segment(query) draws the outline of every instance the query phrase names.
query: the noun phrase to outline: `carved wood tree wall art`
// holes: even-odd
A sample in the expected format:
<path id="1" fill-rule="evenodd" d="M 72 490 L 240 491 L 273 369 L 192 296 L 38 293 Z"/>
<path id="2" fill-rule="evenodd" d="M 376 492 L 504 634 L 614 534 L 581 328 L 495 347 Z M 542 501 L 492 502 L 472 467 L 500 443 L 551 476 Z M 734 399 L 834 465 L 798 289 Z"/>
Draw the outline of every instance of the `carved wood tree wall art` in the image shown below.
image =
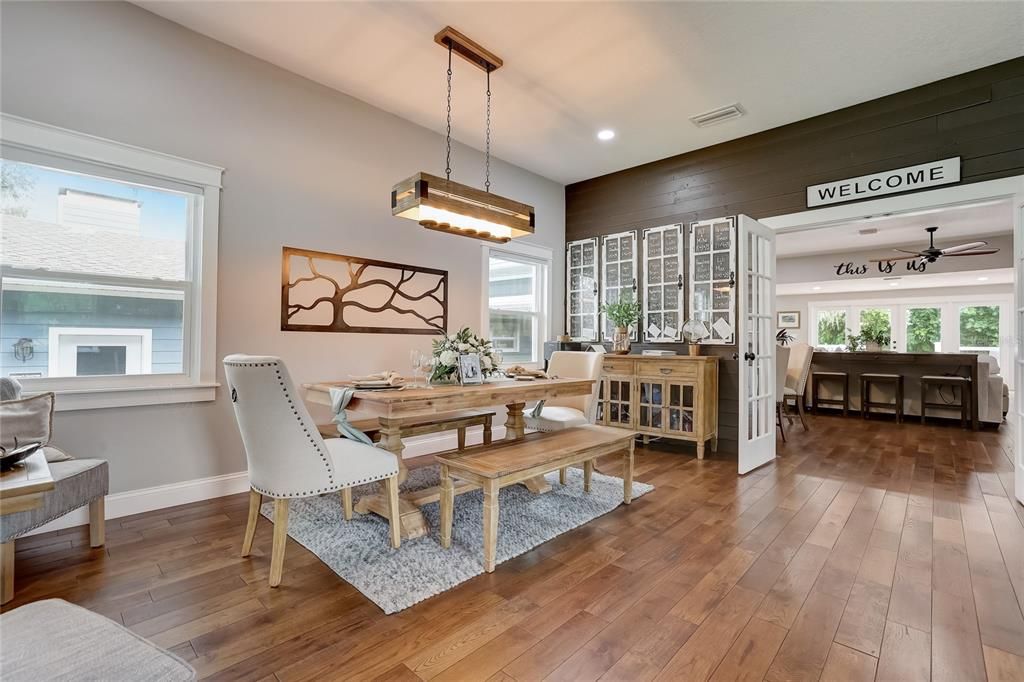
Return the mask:
<path id="1" fill-rule="evenodd" d="M 448 271 L 288 247 L 284 247 L 282 256 L 281 315 L 281 331 L 304 331 L 415 334 L 441 334 L 447 330 Z"/>

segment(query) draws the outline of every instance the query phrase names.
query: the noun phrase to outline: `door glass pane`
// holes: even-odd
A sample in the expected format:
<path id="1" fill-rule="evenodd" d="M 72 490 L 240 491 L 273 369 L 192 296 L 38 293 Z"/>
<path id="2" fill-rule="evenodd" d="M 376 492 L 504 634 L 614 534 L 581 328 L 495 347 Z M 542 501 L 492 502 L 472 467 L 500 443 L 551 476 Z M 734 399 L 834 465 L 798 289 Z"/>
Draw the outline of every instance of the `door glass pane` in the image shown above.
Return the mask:
<path id="1" fill-rule="evenodd" d="M 891 311 L 887 308 L 868 308 L 860 310 L 860 335 L 865 345 L 876 344 L 883 349 L 891 348 L 892 331 L 891 320 Z"/>
<path id="2" fill-rule="evenodd" d="M 676 407 L 680 405 L 680 386 L 676 384 L 672 384 L 669 386 L 670 390 L 670 395 L 669 402 L 670 406 L 676 406 Z"/>
<path id="3" fill-rule="evenodd" d="M 113 375 L 126 375 L 126 362 L 127 348 L 123 346 L 77 346 L 77 376 Z"/>
<path id="4" fill-rule="evenodd" d="M 845 310 L 822 310 L 817 312 L 817 345 L 835 350 L 846 345 L 847 323 Z"/>
<path id="5" fill-rule="evenodd" d="M 906 312 L 906 351 L 912 353 L 926 353 L 939 352 L 941 347 L 941 312 L 939 308 L 929 307 L 925 308 L 908 308 Z"/>
<path id="6" fill-rule="evenodd" d="M 974 352 L 983 351 L 998 357 L 999 345 L 999 306 L 962 306 L 959 313 L 960 339 L 960 352 Z"/>
<path id="7" fill-rule="evenodd" d="M 656 405 L 662 404 L 662 386 L 659 384 L 653 384 L 651 387 L 651 392 L 652 398 L 651 402 Z"/>

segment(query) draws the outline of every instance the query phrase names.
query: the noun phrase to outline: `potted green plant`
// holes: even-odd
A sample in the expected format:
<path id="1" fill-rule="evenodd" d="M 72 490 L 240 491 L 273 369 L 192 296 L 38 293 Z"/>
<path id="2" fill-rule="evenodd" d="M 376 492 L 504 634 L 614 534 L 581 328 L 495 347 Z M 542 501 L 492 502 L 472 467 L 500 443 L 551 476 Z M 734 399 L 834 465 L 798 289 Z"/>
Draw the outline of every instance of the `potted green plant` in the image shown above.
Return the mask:
<path id="1" fill-rule="evenodd" d="M 640 305 L 634 298 L 632 292 L 627 290 L 621 294 L 618 301 L 602 305 L 600 311 L 615 326 L 612 353 L 625 354 L 629 352 L 630 346 L 630 326 L 638 322 L 642 313 Z"/>

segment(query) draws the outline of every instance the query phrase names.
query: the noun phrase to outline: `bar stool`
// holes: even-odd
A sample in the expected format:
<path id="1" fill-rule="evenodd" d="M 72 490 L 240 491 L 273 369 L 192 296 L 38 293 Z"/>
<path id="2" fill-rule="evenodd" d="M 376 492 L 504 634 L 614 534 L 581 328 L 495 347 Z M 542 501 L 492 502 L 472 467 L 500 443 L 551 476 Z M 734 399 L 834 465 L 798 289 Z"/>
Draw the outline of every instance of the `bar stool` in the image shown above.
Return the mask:
<path id="1" fill-rule="evenodd" d="M 960 408 L 961 427 L 966 428 L 970 420 L 971 390 L 972 383 L 970 377 L 926 375 L 921 377 L 921 423 L 925 424 L 926 412 L 927 408 Z M 953 393 L 954 400 L 957 386 L 961 387 L 960 403 L 930 403 L 926 401 L 927 389 L 934 385 L 941 392 L 942 386 L 951 386 Z"/>
<path id="2" fill-rule="evenodd" d="M 903 376 L 898 374 L 864 373 L 860 375 L 860 393 L 862 418 L 867 419 L 872 407 L 892 407 L 895 411 L 896 422 L 901 424 L 904 412 L 904 385 Z M 895 403 L 881 402 L 871 402 L 871 385 L 892 385 L 895 389 Z"/>
<path id="3" fill-rule="evenodd" d="M 828 371 L 814 371 L 812 375 L 812 413 L 817 414 L 818 405 L 838 405 L 842 407 L 843 416 L 848 416 L 849 402 L 849 386 L 848 375 L 846 372 Z M 840 381 L 843 389 L 842 398 L 823 398 L 819 397 L 819 389 L 821 381 L 830 381 Z"/>

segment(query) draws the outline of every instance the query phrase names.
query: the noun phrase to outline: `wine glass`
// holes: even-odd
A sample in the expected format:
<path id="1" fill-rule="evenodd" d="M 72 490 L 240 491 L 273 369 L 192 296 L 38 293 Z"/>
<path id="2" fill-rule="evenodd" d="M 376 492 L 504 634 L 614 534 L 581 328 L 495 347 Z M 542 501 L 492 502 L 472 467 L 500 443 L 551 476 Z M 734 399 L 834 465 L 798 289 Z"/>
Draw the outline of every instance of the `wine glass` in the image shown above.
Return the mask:
<path id="1" fill-rule="evenodd" d="M 424 386 L 427 388 L 431 388 L 431 376 L 434 369 L 434 359 L 431 355 L 425 354 L 421 354 L 419 358 L 419 369 L 424 372 L 425 378 Z"/>
<path id="2" fill-rule="evenodd" d="M 421 358 L 422 354 L 418 349 L 412 349 L 409 354 L 413 375 L 413 383 L 418 385 L 418 377 L 422 362 Z"/>

